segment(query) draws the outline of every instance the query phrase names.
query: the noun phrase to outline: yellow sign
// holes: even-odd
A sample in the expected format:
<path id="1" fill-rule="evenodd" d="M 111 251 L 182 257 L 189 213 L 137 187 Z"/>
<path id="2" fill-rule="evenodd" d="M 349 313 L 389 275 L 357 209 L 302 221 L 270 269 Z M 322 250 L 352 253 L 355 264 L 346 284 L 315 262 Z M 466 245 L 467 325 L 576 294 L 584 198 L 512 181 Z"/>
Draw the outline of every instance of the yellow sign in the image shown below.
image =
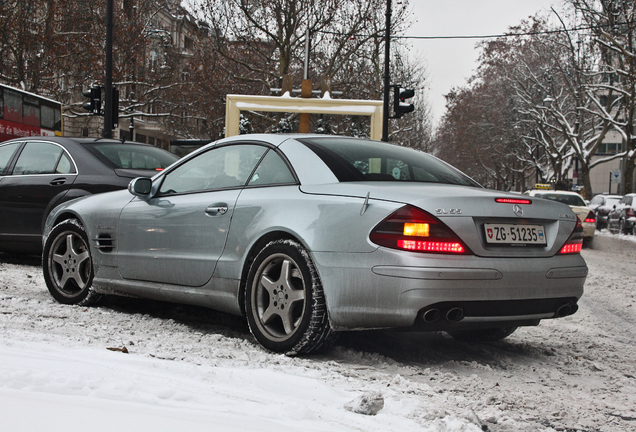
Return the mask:
<path id="1" fill-rule="evenodd" d="M 535 184 L 534 187 L 534 189 L 541 189 L 548 190 L 552 189 L 552 185 L 550 184 Z"/>

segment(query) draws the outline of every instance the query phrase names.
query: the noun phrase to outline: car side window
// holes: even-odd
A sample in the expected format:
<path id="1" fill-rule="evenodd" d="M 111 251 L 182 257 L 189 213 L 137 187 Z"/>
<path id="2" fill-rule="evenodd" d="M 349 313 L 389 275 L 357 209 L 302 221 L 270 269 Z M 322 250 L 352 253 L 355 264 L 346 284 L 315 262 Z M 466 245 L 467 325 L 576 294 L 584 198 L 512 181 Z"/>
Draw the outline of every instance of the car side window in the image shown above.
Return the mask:
<path id="1" fill-rule="evenodd" d="M 256 169 L 248 184 L 250 186 L 270 185 L 279 184 L 294 184 L 296 181 L 292 173 L 287 165 L 281 157 L 274 150 L 269 150 Z"/>
<path id="2" fill-rule="evenodd" d="M 13 173 L 15 175 L 57 174 L 67 174 L 75 171 L 72 162 L 68 158 L 61 147 L 52 143 L 38 142 L 28 142 L 25 146 L 17 160 Z M 62 171 L 58 173 L 58 166 Z"/>
<path id="3" fill-rule="evenodd" d="M 66 153 L 64 152 L 61 156 L 58 162 L 55 172 L 57 174 L 67 174 L 76 173 L 72 162 Z"/>
<path id="4" fill-rule="evenodd" d="M 10 161 L 15 152 L 19 147 L 21 143 L 12 143 L 0 147 L 0 175 L 3 173 Z"/>
<path id="5" fill-rule="evenodd" d="M 241 187 L 245 185 L 256 164 L 260 161 L 267 148 L 263 146 L 247 144 L 240 144 L 236 145 L 226 146 L 214 148 L 193 158 L 166 174 L 159 192 L 163 195 L 180 193 Z"/>

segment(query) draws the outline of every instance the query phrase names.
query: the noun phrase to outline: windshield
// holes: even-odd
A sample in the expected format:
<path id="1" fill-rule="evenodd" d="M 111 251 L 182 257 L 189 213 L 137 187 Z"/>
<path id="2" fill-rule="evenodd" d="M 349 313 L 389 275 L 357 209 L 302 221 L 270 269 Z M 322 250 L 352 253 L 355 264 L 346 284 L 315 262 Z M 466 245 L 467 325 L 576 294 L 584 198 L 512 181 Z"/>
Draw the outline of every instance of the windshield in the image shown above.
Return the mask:
<path id="1" fill-rule="evenodd" d="M 570 206 L 578 206 L 585 207 L 586 204 L 580 195 L 575 195 L 563 194 L 549 193 L 534 194 L 537 197 L 543 198 L 559 202 L 566 204 Z"/>
<path id="2" fill-rule="evenodd" d="M 480 185 L 456 169 L 436 158 L 425 153 L 408 148 L 380 142 L 342 137 L 304 138 L 298 139 L 315 152 L 325 163 L 341 182 L 360 181 L 378 181 L 439 183 L 480 187 Z"/>
<path id="3" fill-rule="evenodd" d="M 172 153 L 150 145 L 123 144 L 121 143 L 101 143 L 97 144 L 86 145 L 88 148 L 104 157 L 114 164 L 116 168 L 133 169 L 156 170 L 163 169 L 170 165 L 179 158 Z"/>

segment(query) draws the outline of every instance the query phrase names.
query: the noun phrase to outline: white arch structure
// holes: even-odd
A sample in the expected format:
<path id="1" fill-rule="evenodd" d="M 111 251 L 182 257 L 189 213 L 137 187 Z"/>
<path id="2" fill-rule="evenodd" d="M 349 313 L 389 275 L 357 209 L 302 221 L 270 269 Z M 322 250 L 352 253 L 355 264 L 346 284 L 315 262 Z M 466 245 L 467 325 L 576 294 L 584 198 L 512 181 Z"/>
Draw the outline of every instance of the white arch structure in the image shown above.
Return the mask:
<path id="1" fill-rule="evenodd" d="M 239 135 L 240 111 L 286 112 L 307 113 L 313 114 L 354 115 L 369 116 L 371 122 L 370 139 L 380 140 L 382 136 L 382 124 L 383 102 L 370 100 L 356 100 L 321 98 L 295 98 L 283 96 L 226 95 L 225 137 Z"/>

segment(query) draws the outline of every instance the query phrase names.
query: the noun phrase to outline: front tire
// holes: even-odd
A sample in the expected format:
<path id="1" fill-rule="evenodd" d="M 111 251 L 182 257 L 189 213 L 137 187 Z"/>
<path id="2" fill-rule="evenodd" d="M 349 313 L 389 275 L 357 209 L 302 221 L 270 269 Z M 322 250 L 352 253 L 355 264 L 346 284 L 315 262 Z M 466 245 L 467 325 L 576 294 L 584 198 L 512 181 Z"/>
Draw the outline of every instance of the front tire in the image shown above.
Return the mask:
<path id="1" fill-rule="evenodd" d="M 271 351 L 288 355 L 294 355 L 313 352 L 325 347 L 332 334 L 328 318 L 325 298 L 319 276 L 307 251 L 301 244 L 292 240 L 276 240 L 267 244 L 256 257 L 250 267 L 246 284 L 245 307 L 248 324 L 253 335 L 262 346 Z"/>
<path id="2" fill-rule="evenodd" d="M 77 219 L 68 219 L 55 226 L 45 241 L 43 252 L 43 270 L 45 282 L 52 296 L 59 302 L 65 304 L 90 305 L 98 301 L 101 296 L 93 292 L 91 288 L 93 277 L 93 268 L 88 239 L 85 229 Z"/>

